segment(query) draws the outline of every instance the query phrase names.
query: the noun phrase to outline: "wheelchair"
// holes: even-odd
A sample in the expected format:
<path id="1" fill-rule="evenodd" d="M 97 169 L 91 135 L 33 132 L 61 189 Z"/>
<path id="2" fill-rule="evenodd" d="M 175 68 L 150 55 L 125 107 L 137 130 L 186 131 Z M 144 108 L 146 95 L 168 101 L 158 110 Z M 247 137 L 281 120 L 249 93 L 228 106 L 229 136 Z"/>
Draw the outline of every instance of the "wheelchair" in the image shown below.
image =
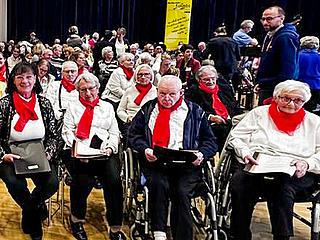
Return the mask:
<path id="1" fill-rule="evenodd" d="M 243 164 L 238 161 L 238 157 L 235 152 L 228 144 L 229 137 L 228 137 L 220 157 L 219 161 L 217 165 L 215 174 L 214 176 L 216 184 L 217 191 L 216 192 L 215 199 L 217 206 L 217 228 L 223 230 L 226 234 L 227 238 L 229 237 L 230 229 L 230 219 L 232 208 L 230 187 L 230 183 L 233 173 L 241 168 L 243 168 Z M 319 181 L 315 187 L 316 190 L 310 196 L 301 198 L 302 197 L 297 196 L 296 203 L 307 202 L 312 202 L 312 207 L 308 208 L 311 212 L 311 220 L 304 218 L 293 211 L 293 216 L 300 221 L 310 227 L 310 232 L 311 240 L 320 240 L 320 183 Z M 234 117 L 232 122 L 234 126 L 243 118 L 245 114 Z M 264 201 L 264 199 L 260 197 L 259 202 Z"/>
<path id="2" fill-rule="evenodd" d="M 126 219 L 130 228 L 130 238 L 134 240 L 140 239 L 143 240 L 149 240 L 153 239 L 150 224 L 149 199 L 149 190 L 146 184 L 146 180 L 141 170 L 138 159 L 140 155 L 129 148 L 124 151 L 122 174 L 123 184 L 125 191 L 124 209 Z M 208 160 L 202 168 L 202 177 L 191 200 L 191 204 L 190 208 L 194 224 L 194 233 L 196 233 L 195 239 L 218 240 L 218 239 L 225 240 L 226 239 L 226 233 L 218 229 L 216 213 L 215 192 L 214 168 L 211 161 Z M 168 220 L 168 228 L 170 228 L 170 224 Z"/>

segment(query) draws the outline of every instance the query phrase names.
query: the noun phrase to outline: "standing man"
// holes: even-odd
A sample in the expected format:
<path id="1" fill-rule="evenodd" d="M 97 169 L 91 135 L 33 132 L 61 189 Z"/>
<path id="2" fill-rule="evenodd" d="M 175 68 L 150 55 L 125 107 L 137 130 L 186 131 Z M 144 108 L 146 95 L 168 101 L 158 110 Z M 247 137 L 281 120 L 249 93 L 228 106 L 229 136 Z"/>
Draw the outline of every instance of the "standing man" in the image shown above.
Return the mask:
<path id="1" fill-rule="evenodd" d="M 280 6 L 272 6 L 263 11 L 261 22 L 264 29 L 267 33 L 262 46 L 261 60 L 257 75 L 258 83 L 257 89 L 259 92 L 259 105 L 262 105 L 264 100 L 271 97 L 275 86 L 282 81 L 289 79 L 297 79 L 299 72 L 298 58 L 299 38 L 295 28 L 292 24 L 283 23 L 285 18 L 285 12 Z"/>
<path id="2" fill-rule="evenodd" d="M 214 60 L 216 70 L 227 80 L 231 80 L 233 76 L 237 71 L 238 61 L 240 61 L 240 51 L 238 46 L 236 42 L 232 38 L 228 37 L 225 27 L 218 27 L 214 33 L 215 37 L 209 40 L 207 45 L 208 49 L 208 54 L 210 54 L 210 59 Z"/>
<path id="3" fill-rule="evenodd" d="M 240 29 L 236 32 L 235 32 L 233 36 L 233 40 L 235 40 L 239 47 L 243 47 L 247 45 L 251 45 L 255 46 L 259 43 L 258 42 L 255 38 L 251 38 L 248 34 L 252 29 L 254 25 L 254 22 L 251 20 L 244 20 L 240 25 Z"/>
<path id="4" fill-rule="evenodd" d="M 151 225 L 155 240 L 165 240 L 168 213 L 169 197 L 172 203 L 171 218 L 171 222 L 173 240 L 193 240 L 190 200 L 197 184 L 201 178 L 201 166 L 205 160 L 214 155 L 217 149 L 214 136 L 209 125 L 207 118 L 203 110 L 196 104 L 184 99 L 181 80 L 177 77 L 172 75 L 165 75 L 158 84 L 157 94 L 157 98 L 145 104 L 133 119 L 129 131 L 129 139 L 131 146 L 141 154 L 140 163 L 144 170 L 150 192 L 151 216 Z M 162 159 L 154 155 L 153 149 L 155 145 L 166 148 L 178 150 L 183 149 L 195 150 L 195 160 L 188 166 L 173 166 L 166 167 L 161 164 Z"/>

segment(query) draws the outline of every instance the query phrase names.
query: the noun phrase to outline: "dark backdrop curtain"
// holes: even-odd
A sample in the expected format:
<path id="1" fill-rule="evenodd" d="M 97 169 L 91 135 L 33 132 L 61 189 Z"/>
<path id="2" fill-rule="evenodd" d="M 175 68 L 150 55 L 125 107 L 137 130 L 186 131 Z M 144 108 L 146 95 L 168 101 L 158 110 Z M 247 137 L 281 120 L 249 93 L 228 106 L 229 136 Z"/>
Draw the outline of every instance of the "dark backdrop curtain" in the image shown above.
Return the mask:
<path id="1" fill-rule="evenodd" d="M 120 26 L 126 27 L 128 31 L 127 36 L 130 42 L 137 42 L 141 43 L 163 41 L 165 29 L 164 29 L 166 13 L 166 0 L 62 0 L 54 0 L 50 1 L 36 0 L 7 0 L 8 4 L 8 39 L 21 40 L 28 40 L 30 31 L 35 31 L 40 39 L 46 43 L 52 44 L 54 38 L 61 38 L 63 42 L 67 37 L 67 29 L 72 25 L 77 25 L 80 31 L 80 35 L 87 33 L 91 34 L 95 31 L 103 33 L 105 29 L 115 29 Z M 263 9 L 272 5 L 276 4 L 284 8 L 286 12 L 286 21 L 290 23 L 295 15 L 300 14 L 303 18 L 298 29 L 301 36 L 308 35 L 314 35 L 319 36 L 320 30 L 320 22 L 317 16 L 320 5 L 320 0 L 309 0 L 307 1 L 299 0 L 193 0 L 192 15 L 190 29 L 190 42 L 195 45 L 200 41 L 206 41 L 212 37 L 214 29 L 224 23 L 230 35 L 238 29 L 241 22 L 245 19 L 251 19 L 256 23 L 252 35 L 260 37 L 264 32 L 259 21 Z"/>

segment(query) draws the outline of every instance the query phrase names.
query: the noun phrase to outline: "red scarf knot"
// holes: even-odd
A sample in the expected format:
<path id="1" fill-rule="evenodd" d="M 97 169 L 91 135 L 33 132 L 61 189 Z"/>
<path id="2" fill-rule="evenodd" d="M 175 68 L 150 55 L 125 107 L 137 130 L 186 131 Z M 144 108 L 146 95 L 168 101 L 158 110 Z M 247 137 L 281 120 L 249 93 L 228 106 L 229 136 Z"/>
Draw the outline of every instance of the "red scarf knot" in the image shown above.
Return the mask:
<path id="1" fill-rule="evenodd" d="M 176 110 L 179 106 L 181 106 L 183 99 L 181 96 L 180 98 L 174 106 L 170 108 L 164 108 L 158 101 L 158 105 L 159 113 L 156 119 L 155 125 L 154 126 L 152 139 L 153 143 L 153 147 L 156 145 L 162 147 L 168 147 L 169 142 L 170 138 L 170 129 L 169 122 L 171 113 Z"/>
<path id="2" fill-rule="evenodd" d="M 138 83 L 137 83 L 135 87 L 136 87 L 139 92 L 139 95 L 135 98 L 134 102 L 139 106 L 141 103 L 143 99 L 152 87 L 151 83 L 150 83 L 147 85 L 142 85 Z"/>
<path id="3" fill-rule="evenodd" d="M 17 92 L 13 92 L 13 98 L 14 106 L 16 110 L 19 115 L 19 118 L 17 122 L 14 127 L 15 131 L 22 132 L 25 126 L 29 120 L 38 120 L 38 117 L 34 109 L 36 104 L 36 97 L 34 92 L 32 92 L 31 100 L 30 101 L 26 101 L 23 99 L 21 97 Z"/>
<path id="4" fill-rule="evenodd" d="M 213 102 L 212 107 L 218 116 L 225 118 L 223 119 L 228 119 L 229 115 L 227 110 L 225 106 L 221 101 L 218 95 L 217 94 L 219 90 L 219 86 L 216 84 L 214 88 L 212 89 L 207 88 L 205 85 L 200 82 L 199 85 L 199 89 L 207 93 L 211 94 L 212 100 Z"/>
<path id="5" fill-rule="evenodd" d="M 130 69 L 123 66 L 124 65 L 119 65 L 120 69 L 121 67 L 124 72 L 126 76 L 126 79 L 129 80 L 131 79 L 134 73 L 134 72 L 133 68 L 130 68 Z"/>
<path id="6" fill-rule="evenodd" d="M 66 78 L 62 78 L 61 83 L 65 89 L 69 92 L 73 91 L 75 88 L 75 84 L 67 79 Z"/>
<path id="7" fill-rule="evenodd" d="M 6 66 L 4 63 L 3 65 L 0 69 L 0 81 L 2 82 L 6 82 L 7 78 L 6 80 Z"/>
<path id="8" fill-rule="evenodd" d="M 305 116 L 305 112 L 304 108 L 301 108 L 298 112 L 294 113 L 287 113 L 279 111 L 276 102 L 272 102 L 269 108 L 269 114 L 272 119 L 278 130 L 292 136 L 294 131 L 296 130 L 303 120 Z"/>
<path id="9" fill-rule="evenodd" d="M 88 102 L 84 100 L 81 98 L 79 98 L 80 101 L 86 108 L 78 124 L 76 136 L 77 137 L 81 139 L 88 139 L 90 134 L 90 130 L 91 128 L 94 110 L 94 107 L 98 104 L 99 100 L 99 97 L 98 97 L 92 102 Z"/>

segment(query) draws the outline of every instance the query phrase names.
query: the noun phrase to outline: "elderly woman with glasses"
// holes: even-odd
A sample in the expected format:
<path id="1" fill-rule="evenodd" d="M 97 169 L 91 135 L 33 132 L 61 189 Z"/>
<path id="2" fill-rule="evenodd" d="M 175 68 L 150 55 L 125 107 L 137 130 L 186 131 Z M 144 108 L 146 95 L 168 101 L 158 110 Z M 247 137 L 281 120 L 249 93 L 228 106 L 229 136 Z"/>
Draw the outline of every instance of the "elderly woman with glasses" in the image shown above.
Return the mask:
<path id="1" fill-rule="evenodd" d="M 315 174 L 320 174 L 320 117 L 304 110 L 303 105 L 311 98 L 310 87 L 305 83 L 293 80 L 287 80 L 278 84 L 275 88 L 271 105 L 260 106 L 250 111 L 231 132 L 231 137 L 229 143 L 239 157 L 239 161 L 250 166 L 256 165 L 255 169 L 260 166 L 260 174 L 252 173 L 240 169 L 233 174 L 231 184 L 232 211 L 231 216 L 231 228 L 233 239 L 251 239 L 250 223 L 254 207 L 260 196 L 264 197 L 267 201 L 274 239 L 289 239 L 293 234 L 293 209 L 296 196 L 308 195 L 312 192 L 315 182 Z M 263 161 L 274 167 L 270 168 L 264 167 Z M 291 174 L 282 173 L 291 169 Z"/>
<path id="2" fill-rule="evenodd" d="M 215 68 L 211 66 L 202 66 L 198 71 L 195 76 L 197 83 L 192 85 L 191 87 L 186 90 L 185 95 L 186 99 L 194 102 L 201 106 L 203 110 L 207 113 L 209 122 L 211 123 L 212 130 L 217 138 L 217 142 L 219 147 L 219 152 L 221 152 L 225 142 L 227 136 L 231 128 L 231 118 L 236 115 L 242 113 L 235 98 L 234 97 L 233 92 L 229 85 L 225 81 L 224 79 L 219 79 L 217 72 Z"/>
<path id="3" fill-rule="evenodd" d="M 71 210 L 70 223 L 73 235 L 77 239 L 88 239 L 83 224 L 85 220 L 87 203 L 87 199 L 95 183 L 95 176 L 97 176 L 103 188 L 104 195 L 107 211 L 106 215 L 110 228 L 110 239 L 126 239 L 121 229 L 122 228 L 123 202 L 122 187 L 120 177 L 120 164 L 118 156 L 119 131 L 113 108 L 111 104 L 104 101 L 100 101 L 98 94 L 100 85 L 98 78 L 89 72 L 85 72 L 77 78 L 75 84 L 76 88 L 79 93 L 79 99 L 74 102 L 70 102 L 64 117 L 64 124 L 62 130 L 62 136 L 69 151 L 69 160 L 65 160 L 72 177 L 72 183 L 70 187 L 70 196 Z M 100 150 L 104 155 L 97 160 L 92 158 L 71 158 L 71 149 L 75 141 L 84 145 L 88 148 L 92 148 Z"/>
<path id="4" fill-rule="evenodd" d="M 47 60 L 41 59 L 37 64 L 37 74 L 39 78 L 41 86 L 43 90 L 42 94 L 45 95 L 46 95 L 47 90 L 50 83 L 54 81 L 55 81 L 55 77 L 52 74 L 48 73 L 48 72 L 50 68 L 49 62 Z"/>

